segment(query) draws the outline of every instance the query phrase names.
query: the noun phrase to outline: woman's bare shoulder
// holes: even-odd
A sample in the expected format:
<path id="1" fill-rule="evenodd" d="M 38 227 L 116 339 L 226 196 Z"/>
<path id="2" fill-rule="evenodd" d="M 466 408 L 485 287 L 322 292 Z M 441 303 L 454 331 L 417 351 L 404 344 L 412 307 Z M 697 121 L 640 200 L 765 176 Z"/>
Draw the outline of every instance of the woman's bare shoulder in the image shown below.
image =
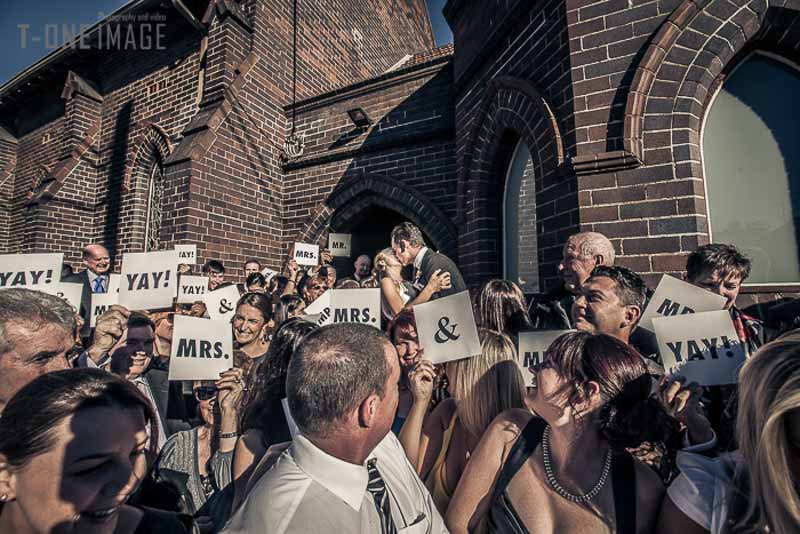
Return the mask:
<path id="1" fill-rule="evenodd" d="M 491 435 L 496 439 L 504 441 L 515 441 L 534 416 L 530 411 L 522 409 L 511 409 L 503 412 L 494 419 L 487 430 L 487 434 Z"/>

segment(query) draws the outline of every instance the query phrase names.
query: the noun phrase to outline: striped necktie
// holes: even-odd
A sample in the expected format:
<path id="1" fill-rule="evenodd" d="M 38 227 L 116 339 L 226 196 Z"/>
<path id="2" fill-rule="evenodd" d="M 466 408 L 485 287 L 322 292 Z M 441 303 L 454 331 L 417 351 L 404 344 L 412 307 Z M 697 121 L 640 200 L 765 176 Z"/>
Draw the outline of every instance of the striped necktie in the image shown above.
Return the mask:
<path id="1" fill-rule="evenodd" d="M 397 530 L 392 517 L 388 495 L 385 483 L 376 467 L 377 459 L 373 458 L 367 464 L 369 478 L 368 483 L 367 490 L 372 494 L 378 514 L 381 520 L 381 534 L 396 534 Z"/>

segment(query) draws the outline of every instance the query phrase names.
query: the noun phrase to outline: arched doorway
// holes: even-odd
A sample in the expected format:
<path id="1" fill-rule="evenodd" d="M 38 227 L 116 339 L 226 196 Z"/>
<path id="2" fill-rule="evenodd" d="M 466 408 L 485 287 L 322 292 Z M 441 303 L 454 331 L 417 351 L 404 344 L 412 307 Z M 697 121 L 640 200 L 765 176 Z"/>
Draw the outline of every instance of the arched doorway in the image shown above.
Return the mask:
<path id="1" fill-rule="evenodd" d="M 396 211 L 379 205 L 372 204 L 351 215 L 346 220 L 342 220 L 334 215 L 331 225 L 331 232 L 352 234 L 351 251 L 351 258 L 334 258 L 334 265 L 340 278 L 352 275 L 354 270 L 353 263 L 359 255 L 365 254 L 372 258 L 381 250 L 390 246 L 390 238 L 391 230 L 397 225 L 409 219 Z M 435 245 L 428 234 L 422 229 L 426 242 L 430 246 Z M 404 277 L 410 279 L 411 273 L 404 271 Z"/>

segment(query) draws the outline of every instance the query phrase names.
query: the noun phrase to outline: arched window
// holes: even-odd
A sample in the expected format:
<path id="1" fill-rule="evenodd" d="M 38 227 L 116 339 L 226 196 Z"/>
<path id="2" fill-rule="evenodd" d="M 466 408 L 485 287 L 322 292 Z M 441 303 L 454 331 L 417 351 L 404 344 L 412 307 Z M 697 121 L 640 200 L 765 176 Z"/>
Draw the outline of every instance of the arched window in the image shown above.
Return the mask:
<path id="1" fill-rule="evenodd" d="M 711 238 L 713 242 L 734 244 L 753 259 L 753 268 L 748 283 L 800 283 L 800 257 L 797 252 L 800 239 L 800 125 L 800 73 L 797 69 L 767 55 L 755 53 L 740 64 L 727 78 L 715 97 L 707 115 L 702 140 L 704 171 Z"/>
<path id="2" fill-rule="evenodd" d="M 528 148 L 524 141 L 519 140 L 514 151 L 507 171 L 503 201 L 503 277 L 519 284 L 525 293 L 539 292 L 539 287 L 534 174 L 532 159 Z"/>
<path id="3" fill-rule="evenodd" d="M 156 162 L 151 173 L 149 183 L 147 201 L 147 215 L 145 231 L 145 251 L 155 251 L 160 249 L 160 233 L 162 224 L 163 206 L 163 202 L 165 187 L 165 183 L 162 166 L 160 162 Z"/>

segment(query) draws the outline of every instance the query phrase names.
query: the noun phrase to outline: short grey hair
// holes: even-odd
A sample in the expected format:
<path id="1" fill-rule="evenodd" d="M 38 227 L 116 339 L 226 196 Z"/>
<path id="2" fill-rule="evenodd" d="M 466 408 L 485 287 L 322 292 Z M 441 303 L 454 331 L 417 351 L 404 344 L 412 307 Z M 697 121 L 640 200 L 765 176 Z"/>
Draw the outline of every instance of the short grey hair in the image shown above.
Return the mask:
<path id="1" fill-rule="evenodd" d="M 615 250 L 613 245 L 606 236 L 598 232 L 583 232 L 570 236 L 568 243 L 574 243 L 577 254 L 582 258 L 587 258 L 601 255 L 604 259 L 603 265 L 610 266 L 614 266 L 615 254 Z"/>
<path id="2" fill-rule="evenodd" d="M 420 229 L 410 222 L 404 222 L 394 227 L 391 233 L 391 242 L 399 244 L 401 240 L 408 241 L 413 246 L 425 246 L 424 238 Z"/>
<path id="3" fill-rule="evenodd" d="M 14 288 L 10 289 L 0 290 L 0 355 L 5 354 L 15 349 L 8 335 L 8 326 L 13 323 L 20 323 L 33 330 L 39 330 L 50 324 L 55 325 L 70 333 L 74 333 L 76 329 L 76 321 L 75 312 L 72 306 L 62 298 L 39 291 L 22 288 Z"/>
<path id="4" fill-rule="evenodd" d="M 383 397 L 391 369 L 385 355 L 385 346 L 392 346 L 388 339 L 379 329 L 363 324 L 341 323 L 325 326 L 314 331 L 304 338 L 292 357 L 288 368 L 286 390 L 290 412 L 301 432 L 309 436 L 328 436 L 364 399 L 373 394 Z"/>

